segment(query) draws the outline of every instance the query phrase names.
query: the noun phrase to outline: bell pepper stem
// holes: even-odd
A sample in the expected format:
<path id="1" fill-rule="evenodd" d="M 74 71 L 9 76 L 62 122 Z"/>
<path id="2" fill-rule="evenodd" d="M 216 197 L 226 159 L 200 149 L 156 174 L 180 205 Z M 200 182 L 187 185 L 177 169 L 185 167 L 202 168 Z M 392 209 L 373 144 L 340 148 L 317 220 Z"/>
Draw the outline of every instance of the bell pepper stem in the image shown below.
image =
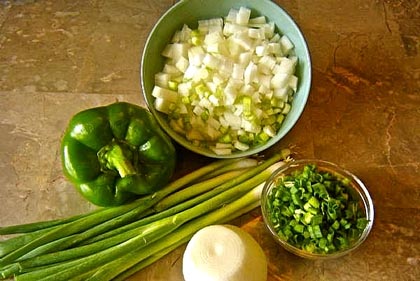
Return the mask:
<path id="1" fill-rule="evenodd" d="M 129 148 L 120 143 L 113 141 L 113 142 L 103 147 L 98 153 L 98 158 L 103 168 L 110 170 L 117 170 L 121 178 L 123 178 L 127 176 L 136 174 L 136 170 L 131 161 L 130 156 L 132 153 Z"/>

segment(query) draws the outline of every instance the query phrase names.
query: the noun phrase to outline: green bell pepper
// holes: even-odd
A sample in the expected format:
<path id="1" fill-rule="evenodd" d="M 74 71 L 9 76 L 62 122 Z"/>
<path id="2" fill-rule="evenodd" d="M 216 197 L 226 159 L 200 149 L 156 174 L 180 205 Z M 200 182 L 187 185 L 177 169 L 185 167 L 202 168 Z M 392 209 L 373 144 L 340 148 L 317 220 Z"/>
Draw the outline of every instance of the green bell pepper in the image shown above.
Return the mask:
<path id="1" fill-rule="evenodd" d="M 62 139 L 61 148 L 62 167 L 65 175 L 75 186 L 82 196 L 92 203 L 99 206 L 114 206 L 124 204 L 136 199 L 143 195 L 152 193 L 163 187 L 172 177 L 176 162 L 176 151 L 170 139 L 161 129 L 151 114 L 147 109 L 126 102 L 117 102 L 110 105 L 88 109 L 78 113 L 71 119 Z"/>

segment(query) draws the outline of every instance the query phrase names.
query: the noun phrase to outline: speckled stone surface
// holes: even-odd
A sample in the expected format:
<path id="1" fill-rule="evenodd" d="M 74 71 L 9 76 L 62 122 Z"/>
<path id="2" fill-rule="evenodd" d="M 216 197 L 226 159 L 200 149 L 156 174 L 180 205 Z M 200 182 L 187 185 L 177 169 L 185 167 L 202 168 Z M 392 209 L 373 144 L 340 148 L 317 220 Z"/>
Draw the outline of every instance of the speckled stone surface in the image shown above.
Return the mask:
<path id="1" fill-rule="evenodd" d="M 272 149 L 292 147 L 296 158 L 318 158 L 335 162 L 352 171 L 365 182 L 374 200 L 376 219 L 371 234 L 359 250 L 342 258 L 326 261 L 310 261 L 293 256 L 277 246 L 263 227 L 259 209 L 232 222 L 247 230 L 260 242 L 269 260 L 269 281 L 284 280 L 420 280 L 420 90 L 420 2 L 413 0 L 359 0 L 343 1 L 321 0 L 275 1 L 293 16 L 305 35 L 312 55 L 313 69 L 312 91 L 304 113 L 292 131 Z M 121 100 L 144 105 L 139 80 L 139 63 L 146 38 L 153 25 L 175 1 L 130 0 L 10 1 L 0 0 L 0 226 L 63 217 L 95 209 L 80 197 L 62 173 L 59 155 L 60 139 L 70 117 L 80 110 Z M 133 276 L 128 280 L 149 280 L 182 281 L 181 265 L 183 246 L 148 268 Z M 179 170 L 184 173 L 209 161 L 179 148 Z"/>

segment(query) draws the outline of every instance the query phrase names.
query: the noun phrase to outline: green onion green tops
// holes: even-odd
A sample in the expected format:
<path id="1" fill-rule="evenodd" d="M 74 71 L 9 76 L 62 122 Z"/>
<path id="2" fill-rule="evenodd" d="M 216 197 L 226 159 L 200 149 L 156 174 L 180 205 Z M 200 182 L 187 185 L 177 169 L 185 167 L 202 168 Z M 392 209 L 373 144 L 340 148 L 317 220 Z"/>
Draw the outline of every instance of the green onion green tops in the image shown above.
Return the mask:
<path id="1" fill-rule="evenodd" d="M 279 237 L 298 248 L 313 253 L 326 254 L 346 249 L 359 239 L 368 222 L 363 208 L 357 195 L 351 194 L 350 180 L 341 176 L 326 171 L 322 171 L 313 164 L 308 164 L 301 170 L 296 170 L 291 174 L 278 178 L 272 190 L 268 195 L 267 202 L 268 217 Z"/>

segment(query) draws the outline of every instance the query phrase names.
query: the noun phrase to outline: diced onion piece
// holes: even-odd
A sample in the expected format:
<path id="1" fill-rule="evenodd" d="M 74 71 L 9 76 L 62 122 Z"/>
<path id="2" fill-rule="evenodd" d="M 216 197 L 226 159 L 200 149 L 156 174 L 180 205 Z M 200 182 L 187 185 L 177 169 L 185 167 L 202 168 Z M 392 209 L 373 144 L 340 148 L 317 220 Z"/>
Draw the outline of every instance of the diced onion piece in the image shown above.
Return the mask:
<path id="1" fill-rule="evenodd" d="M 200 46 L 192 46 L 188 51 L 188 55 L 189 63 L 192 65 L 196 66 L 200 66 L 202 62 L 205 55 L 205 53 L 202 47 Z"/>
<path id="2" fill-rule="evenodd" d="M 258 75 L 257 69 L 258 71 L 257 65 L 256 65 L 252 62 L 250 62 L 246 68 L 244 72 L 244 80 L 245 84 L 249 84 L 252 82 L 258 82 L 257 77 L 258 79 L 257 73 Z"/>
<path id="3" fill-rule="evenodd" d="M 249 29 L 248 30 L 248 35 L 250 38 L 259 39 L 265 39 L 265 33 L 264 29 L 258 28 L 251 28 Z"/>
<path id="4" fill-rule="evenodd" d="M 154 106 L 156 109 L 157 110 L 166 114 L 169 114 L 171 111 L 171 107 L 173 104 L 167 100 L 166 100 L 162 98 L 156 98 L 154 101 Z"/>
<path id="5" fill-rule="evenodd" d="M 249 20 L 249 25 L 253 26 L 251 25 L 255 24 L 265 24 L 266 22 L 266 18 L 263 16 L 257 16 L 259 17 L 251 18 Z"/>
<path id="6" fill-rule="evenodd" d="M 281 73 L 292 74 L 296 71 L 295 70 L 296 61 L 287 58 L 283 58 L 277 66 L 276 70 L 275 68 L 275 73 Z"/>
<path id="7" fill-rule="evenodd" d="M 292 43 L 288 37 L 289 36 L 283 35 L 280 40 L 280 41 L 282 48 L 284 54 L 289 54 L 289 53 L 294 47 L 293 43 Z"/>
<path id="8" fill-rule="evenodd" d="M 274 89 L 273 94 L 276 98 L 282 101 L 287 101 L 288 97 L 288 88 L 286 87 L 282 87 L 284 88 L 278 88 Z"/>
<path id="9" fill-rule="evenodd" d="M 214 32 L 221 32 L 223 27 L 223 19 L 221 18 L 214 18 L 210 19 L 200 20 L 198 22 L 198 29 L 201 33 Z"/>
<path id="10" fill-rule="evenodd" d="M 173 75 L 180 75 L 181 73 L 177 68 L 175 65 L 167 63 L 167 64 L 164 65 L 164 67 L 163 72 L 166 73 Z"/>
<path id="11" fill-rule="evenodd" d="M 238 46 L 242 47 L 243 49 L 248 51 L 252 49 L 253 47 L 253 43 L 252 38 L 251 38 L 245 33 L 243 32 L 239 32 L 241 33 L 235 33 L 233 36 L 233 40 L 237 45 Z"/>
<path id="12" fill-rule="evenodd" d="M 291 75 L 288 83 L 288 86 L 295 92 L 297 91 L 298 81 L 298 80 L 297 76 L 293 75 Z"/>
<path id="13" fill-rule="evenodd" d="M 175 65 L 179 71 L 180 70 L 182 73 L 186 73 L 185 72 L 189 65 L 189 61 L 184 57 L 180 57 L 177 61 Z"/>
<path id="14" fill-rule="evenodd" d="M 168 83 L 171 78 L 171 75 L 167 73 L 161 72 L 160 72 L 155 75 L 155 85 L 160 87 L 164 88 L 168 86 Z"/>
<path id="15" fill-rule="evenodd" d="M 241 142 L 239 141 L 235 141 L 234 143 L 234 147 L 239 150 L 241 151 L 245 151 L 249 149 L 249 145 Z"/>
<path id="16" fill-rule="evenodd" d="M 218 155 L 230 155 L 232 153 L 232 149 L 230 148 L 224 148 L 210 147 L 212 151 Z"/>
<path id="17" fill-rule="evenodd" d="M 268 136 L 273 137 L 276 135 L 276 132 L 272 126 L 267 126 L 269 125 L 265 126 L 264 126 L 263 130 Z"/>
<path id="18" fill-rule="evenodd" d="M 284 109 L 282 110 L 282 114 L 284 114 L 284 115 L 289 113 L 289 112 L 291 108 L 290 104 L 286 103 L 284 106 Z"/>
<path id="19" fill-rule="evenodd" d="M 226 17 L 225 22 L 225 26 L 228 23 L 232 23 L 236 22 L 236 21 L 238 10 L 233 8 L 231 10 L 230 8 L 228 15 Z"/>
<path id="20" fill-rule="evenodd" d="M 178 93 L 175 91 L 174 91 L 157 86 L 156 85 L 153 89 L 152 94 L 153 97 L 157 98 L 161 98 L 174 103 L 177 102 L 178 98 Z"/>
<path id="21" fill-rule="evenodd" d="M 203 64 L 207 67 L 211 69 L 214 69 L 218 67 L 220 62 L 219 61 L 216 57 L 208 53 L 204 56 L 203 60 Z"/>
<path id="22" fill-rule="evenodd" d="M 278 72 L 280 73 L 276 73 L 271 80 L 271 87 L 275 89 L 278 88 L 284 88 L 287 84 L 289 80 L 290 75 L 286 73 Z"/>
<path id="23" fill-rule="evenodd" d="M 162 53 L 163 56 L 176 60 L 180 58 L 181 57 L 187 57 L 188 48 L 189 48 L 188 44 L 184 43 L 174 43 L 172 44 L 168 44 L 165 48 Z"/>
<path id="24" fill-rule="evenodd" d="M 247 25 L 250 18 L 251 12 L 251 10 L 247 8 L 243 7 L 240 7 L 240 8 L 236 15 L 236 23 L 240 25 Z"/>

